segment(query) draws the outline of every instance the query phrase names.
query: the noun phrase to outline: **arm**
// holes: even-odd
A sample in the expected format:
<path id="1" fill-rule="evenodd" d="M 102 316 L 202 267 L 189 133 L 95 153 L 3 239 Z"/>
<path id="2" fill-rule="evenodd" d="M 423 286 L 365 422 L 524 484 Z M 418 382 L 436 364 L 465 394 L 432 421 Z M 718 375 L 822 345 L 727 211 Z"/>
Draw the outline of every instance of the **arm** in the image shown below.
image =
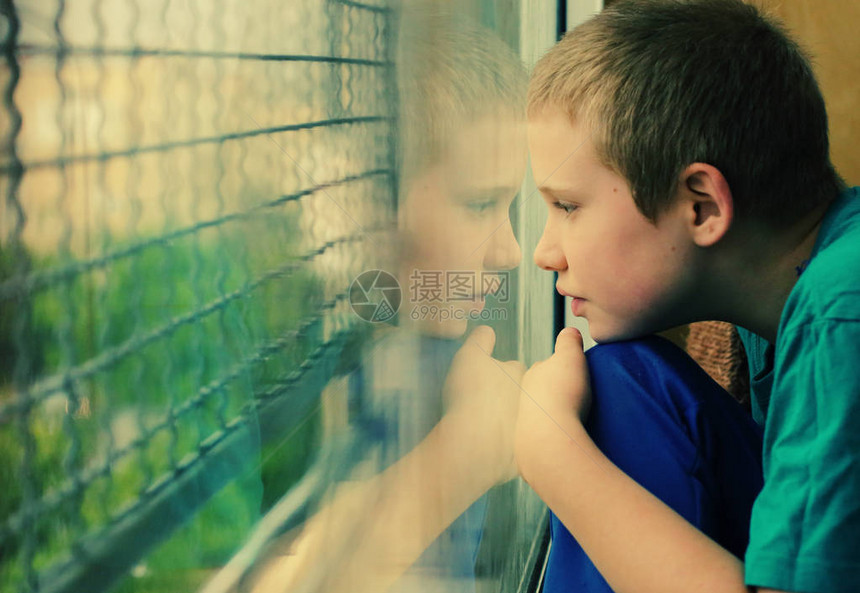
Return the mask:
<path id="1" fill-rule="evenodd" d="M 559 335 L 554 356 L 530 369 L 524 379 L 515 445 L 518 465 L 523 476 L 577 539 L 608 583 L 618 592 L 746 591 L 742 563 L 703 534 L 613 465 L 594 444 L 584 429 L 581 419 L 587 412 L 589 392 L 587 369 L 578 332 L 567 329 Z"/>
<path id="2" fill-rule="evenodd" d="M 406 571 L 442 531 L 493 485 L 517 475 L 513 459 L 513 427 L 517 406 L 518 382 L 524 370 L 517 362 L 500 363 L 491 358 L 495 335 L 487 328 L 477 328 L 454 358 L 445 389 L 451 403 L 449 412 L 414 449 L 383 472 L 368 480 L 341 486 L 329 504 L 310 520 L 288 556 L 278 558 L 264 566 L 253 590 L 258 593 L 277 591 L 297 591 L 299 586 L 309 586 L 311 591 L 384 591 Z M 313 582 L 318 577 L 326 581 L 321 585 Z"/>

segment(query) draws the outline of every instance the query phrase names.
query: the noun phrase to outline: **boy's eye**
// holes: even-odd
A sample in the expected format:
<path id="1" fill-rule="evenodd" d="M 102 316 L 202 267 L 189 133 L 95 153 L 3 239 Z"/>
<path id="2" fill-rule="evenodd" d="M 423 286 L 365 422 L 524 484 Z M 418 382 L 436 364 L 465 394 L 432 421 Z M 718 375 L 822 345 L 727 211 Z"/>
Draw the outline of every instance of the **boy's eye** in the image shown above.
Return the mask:
<path id="1" fill-rule="evenodd" d="M 496 200 L 485 200 L 481 201 L 467 202 L 466 207 L 471 211 L 478 214 L 483 213 L 494 208 L 496 204 Z"/>
<path id="2" fill-rule="evenodd" d="M 570 214 L 577 209 L 577 205 L 561 202 L 556 201 L 552 203 L 554 207 L 562 211 L 566 214 Z"/>

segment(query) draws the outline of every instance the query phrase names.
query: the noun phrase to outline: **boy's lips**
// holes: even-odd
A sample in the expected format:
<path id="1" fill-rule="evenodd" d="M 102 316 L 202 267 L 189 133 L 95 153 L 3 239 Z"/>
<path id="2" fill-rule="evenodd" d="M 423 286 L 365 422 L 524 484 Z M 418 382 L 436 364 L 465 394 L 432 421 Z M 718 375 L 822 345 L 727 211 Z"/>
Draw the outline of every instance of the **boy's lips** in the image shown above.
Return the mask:
<path id="1" fill-rule="evenodd" d="M 580 316 L 580 312 L 585 303 L 586 299 L 574 295 L 564 290 L 560 286 L 556 285 L 556 289 L 558 293 L 565 297 L 568 297 L 572 299 L 571 304 L 571 310 L 574 316 Z"/>
<path id="2" fill-rule="evenodd" d="M 556 283 L 556 288 L 557 292 L 563 296 L 573 298 L 582 298 L 575 295 L 570 292 L 565 290 L 560 286 Z"/>

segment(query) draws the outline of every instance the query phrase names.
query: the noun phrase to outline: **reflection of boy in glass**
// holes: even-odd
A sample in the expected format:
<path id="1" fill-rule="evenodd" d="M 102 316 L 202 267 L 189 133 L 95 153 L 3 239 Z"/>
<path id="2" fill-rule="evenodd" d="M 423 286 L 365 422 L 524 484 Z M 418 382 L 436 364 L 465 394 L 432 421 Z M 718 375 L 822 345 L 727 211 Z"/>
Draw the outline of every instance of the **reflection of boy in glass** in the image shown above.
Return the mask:
<path id="1" fill-rule="evenodd" d="M 403 19 L 399 67 L 400 119 L 400 174 L 399 227 L 401 239 L 397 275 L 404 294 L 397 326 L 379 329 L 360 366 L 349 378 L 351 422 L 370 443 L 374 458 L 364 460 L 352 481 L 337 485 L 329 502 L 309 522 L 286 558 L 267 566 L 254 591 L 474 591 L 474 566 L 486 508 L 484 493 L 493 485 L 516 476 L 511 439 L 522 365 L 491 360 L 495 335 L 487 328 L 478 328 L 462 346 L 481 361 L 457 366 L 446 386 L 446 377 L 469 320 L 478 318 L 493 285 L 482 277 L 485 273 L 509 270 L 519 263 L 520 255 L 507 212 L 520 186 L 526 163 L 524 106 L 526 75 L 515 55 L 502 42 L 469 25 L 440 14 L 406 12 Z"/>
<path id="2" fill-rule="evenodd" d="M 399 205 L 399 224 L 404 241 L 400 260 L 401 284 L 406 294 L 400 325 L 417 326 L 422 332 L 447 337 L 461 336 L 466 328 L 466 319 L 482 311 L 488 287 L 481 284 L 482 273 L 508 270 L 519 264 L 520 254 L 507 211 L 522 182 L 526 164 L 525 133 L 523 114 L 525 74 L 514 53 L 488 33 L 440 17 L 429 23 L 424 14 L 414 23 L 407 22 L 400 62 L 401 198 Z M 441 275 L 441 295 L 418 290 L 420 284 L 430 282 Z M 431 306 L 430 311 L 446 310 L 433 319 L 421 313 L 423 306 Z M 459 287 L 452 273 L 460 277 Z M 465 297 L 474 287 L 474 296 Z M 407 31 L 413 26 L 421 31 Z"/>

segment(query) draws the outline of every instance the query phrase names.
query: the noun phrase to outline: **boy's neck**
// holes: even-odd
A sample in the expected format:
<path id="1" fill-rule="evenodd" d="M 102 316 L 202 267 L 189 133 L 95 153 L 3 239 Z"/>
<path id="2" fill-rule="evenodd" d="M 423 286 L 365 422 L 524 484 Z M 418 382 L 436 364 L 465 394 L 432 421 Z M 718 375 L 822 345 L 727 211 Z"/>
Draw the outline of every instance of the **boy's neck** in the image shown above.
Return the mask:
<path id="1" fill-rule="evenodd" d="M 825 204 L 812 212 L 786 231 L 779 232 L 752 225 L 738 231 L 736 257 L 730 258 L 731 276 L 717 292 L 726 311 L 719 317 L 746 328 L 775 344 L 781 315 L 788 297 L 810 259 L 822 221 L 830 204 Z"/>

